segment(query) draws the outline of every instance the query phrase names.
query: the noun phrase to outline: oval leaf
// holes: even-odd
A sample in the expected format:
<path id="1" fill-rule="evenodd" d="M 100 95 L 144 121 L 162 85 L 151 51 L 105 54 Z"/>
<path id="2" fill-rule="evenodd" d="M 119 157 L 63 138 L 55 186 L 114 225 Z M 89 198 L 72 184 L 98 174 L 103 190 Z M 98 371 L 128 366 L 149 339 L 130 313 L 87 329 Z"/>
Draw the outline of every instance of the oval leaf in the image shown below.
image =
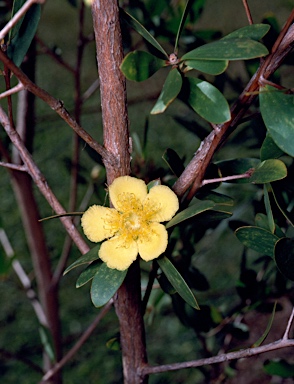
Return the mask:
<path id="1" fill-rule="evenodd" d="M 282 179 L 286 177 L 287 175 L 287 169 L 285 165 L 281 160 L 275 159 L 270 159 L 262 162 L 255 168 L 253 173 L 249 179 L 248 180 L 249 182 L 258 183 L 267 183 Z"/>
<path id="2" fill-rule="evenodd" d="M 182 211 L 175 216 L 166 224 L 166 228 L 169 228 L 178 224 L 185 220 L 186 220 L 207 210 L 212 209 L 215 205 L 216 204 L 212 201 L 206 200 L 202 201 L 198 200 L 197 203 L 196 203 Z"/>
<path id="3" fill-rule="evenodd" d="M 195 297 L 183 278 L 171 262 L 167 257 L 164 256 L 157 259 L 158 264 L 167 278 L 171 284 L 182 298 L 192 307 L 196 309 L 200 309 Z"/>
<path id="4" fill-rule="evenodd" d="M 129 53 L 124 59 L 120 67 L 123 73 L 127 79 L 139 82 L 147 79 L 150 77 L 161 68 L 165 65 L 165 61 L 156 57 L 145 51 L 135 51 Z"/>
<path id="5" fill-rule="evenodd" d="M 235 233 L 237 237 L 245 246 L 258 252 L 265 255 L 272 257 L 274 256 L 274 249 L 276 242 L 280 239 L 275 235 L 271 233 L 271 232 L 259 227 L 249 226 L 247 227 L 243 227 L 236 229 Z"/>
<path id="6" fill-rule="evenodd" d="M 228 65 L 228 60 L 186 60 L 184 62 L 186 66 L 208 74 L 215 75 L 221 74 L 222 73 L 227 69 Z"/>
<path id="7" fill-rule="evenodd" d="M 279 270 L 284 276 L 293 281 L 294 281 L 294 239 L 286 238 L 281 238 L 276 244 L 274 252 L 275 261 Z"/>
<path id="8" fill-rule="evenodd" d="M 87 253 L 83 255 L 72 264 L 68 267 L 66 269 L 63 274 L 64 275 L 68 273 L 71 270 L 81 265 L 90 263 L 94 261 L 95 260 L 99 259 L 98 252 L 100 248 L 100 244 L 98 244 L 88 252 Z"/>
<path id="9" fill-rule="evenodd" d="M 206 120 L 210 122 L 215 124 L 222 123 L 229 121 L 231 116 L 229 106 L 226 100 L 220 91 L 208 82 L 204 81 L 194 78 L 188 78 L 190 89 L 189 95 L 187 100 L 196 113 L 197 113 Z"/>
<path id="10" fill-rule="evenodd" d="M 92 263 L 81 273 L 76 282 L 76 288 L 79 288 L 89 282 L 94 276 L 97 272 L 100 267 L 102 262 L 99 260 L 97 261 L 95 261 Z"/>
<path id="11" fill-rule="evenodd" d="M 222 38 L 222 40 L 224 39 L 239 38 L 243 38 L 255 40 L 259 40 L 269 31 L 270 27 L 270 25 L 266 24 L 253 24 L 241 28 L 233 32 Z"/>
<path id="12" fill-rule="evenodd" d="M 144 26 L 131 15 L 122 9 L 120 7 L 120 15 L 123 19 L 125 21 L 134 29 L 146 40 L 154 47 L 165 56 L 168 58 L 168 56 L 166 52 L 163 48 L 151 34 L 146 30 Z"/>
<path id="13" fill-rule="evenodd" d="M 33 4 L 27 12 L 23 19 L 20 20 L 20 21 L 16 26 L 15 34 L 12 38 L 7 50 L 8 57 L 16 64 L 14 65 L 20 66 L 26 54 L 35 35 L 41 15 L 41 4 Z M 18 24 L 20 25 L 18 28 Z"/>
<path id="14" fill-rule="evenodd" d="M 273 87 L 266 85 L 265 87 L 261 88 L 259 96 L 260 102 L 260 108 L 261 114 L 267 129 L 276 144 L 279 148 L 290 156 L 294 156 L 294 147 L 293 143 L 294 131 L 294 95 L 286 94 Z"/>
<path id="15" fill-rule="evenodd" d="M 110 300 L 121 285 L 122 284 L 127 273 L 127 270 L 121 271 L 115 269 L 111 269 L 107 267 L 106 263 L 103 263 L 98 270 L 94 277 L 92 281 L 91 288 L 91 299 L 95 307 L 100 307 L 106 304 Z"/>
<path id="16" fill-rule="evenodd" d="M 284 154 L 284 153 L 276 144 L 272 138 L 268 133 L 264 140 L 260 151 L 260 155 L 261 161 L 278 158 Z"/>
<path id="17" fill-rule="evenodd" d="M 165 81 L 163 88 L 159 97 L 155 105 L 151 111 L 151 114 L 156 114 L 163 113 L 166 109 L 173 101 L 178 95 L 181 89 L 182 85 L 182 77 L 177 68 L 173 68 L 169 73 Z"/>
<path id="18" fill-rule="evenodd" d="M 268 51 L 265 46 L 260 43 L 250 39 L 246 38 L 227 38 L 229 39 L 224 39 L 204 45 L 193 50 L 182 56 L 181 60 L 193 60 L 197 59 L 208 60 L 242 60 L 255 58 L 264 56 L 268 54 Z"/>

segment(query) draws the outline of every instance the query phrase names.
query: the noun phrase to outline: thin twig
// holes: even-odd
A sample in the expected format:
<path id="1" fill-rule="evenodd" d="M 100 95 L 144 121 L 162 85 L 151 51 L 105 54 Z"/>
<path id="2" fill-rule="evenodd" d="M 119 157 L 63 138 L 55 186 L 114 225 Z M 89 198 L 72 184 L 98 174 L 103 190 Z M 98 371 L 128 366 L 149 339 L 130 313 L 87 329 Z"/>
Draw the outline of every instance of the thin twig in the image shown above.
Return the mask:
<path id="1" fill-rule="evenodd" d="M 103 308 L 98 315 L 76 343 L 59 362 L 58 362 L 43 376 L 41 381 L 39 384 L 43 383 L 47 381 L 55 375 L 77 352 L 91 335 L 99 323 L 106 314 L 107 314 L 111 307 L 113 303 L 113 299 L 111 299 Z"/>
<path id="2" fill-rule="evenodd" d="M 221 182 L 225 182 L 239 179 L 250 178 L 252 174 L 252 171 L 248 171 L 243 174 L 238 175 L 234 175 L 230 176 L 217 178 L 204 180 L 202 182 L 202 186 L 209 184 Z"/>
<path id="3" fill-rule="evenodd" d="M 28 170 L 26 166 L 25 165 L 21 165 L 10 163 L 8 163 L 0 161 L 0 166 L 11 169 L 23 172 L 27 172 Z"/>
<path id="4" fill-rule="evenodd" d="M 207 365 L 215 364 L 243 358 L 247 358 L 267 352 L 284 348 L 290 347 L 294 347 L 294 339 L 281 339 L 263 346 L 261 346 L 242 350 L 219 355 L 212 357 L 191 361 L 181 363 L 177 363 L 158 366 L 147 366 L 142 368 L 141 373 L 142 376 L 146 375 L 178 370 L 183 369 L 199 367 Z"/>
<path id="5" fill-rule="evenodd" d="M 10 89 L 0 94 L 0 99 L 6 98 L 7 96 L 11 96 L 11 95 L 16 93 L 24 89 L 24 87 L 22 83 L 20 81 L 17 85 Z"/>
<path id="6" fill-rule="evenodd" d="M 32 5 L 37 4 L 41 4 L 45 3 L 46 0 L 27 0 L 25 3 L 12 18 L 5 26 L 0 32 L 0 42 L 7 34 L 18 22 L 25 14 L 29 9 Z"/>
<path id="7" fill-rule="evenodd" d="M 285 332 L 282 339 L 285 340 L 289 339 L 289 332 L 293 321 L 294 315 L 294 306 L 291 313 L 291 314 L 289 318 Z"/>
<path id="8" fill-rule="evenodd" d="M 248 5 L 248 4 L 247 0 L 242 0 L 243 2 L 243 6 L 244 6 L 248 21 L 251 26 L 253 23 L 253 21 L 250 9 Z"/>

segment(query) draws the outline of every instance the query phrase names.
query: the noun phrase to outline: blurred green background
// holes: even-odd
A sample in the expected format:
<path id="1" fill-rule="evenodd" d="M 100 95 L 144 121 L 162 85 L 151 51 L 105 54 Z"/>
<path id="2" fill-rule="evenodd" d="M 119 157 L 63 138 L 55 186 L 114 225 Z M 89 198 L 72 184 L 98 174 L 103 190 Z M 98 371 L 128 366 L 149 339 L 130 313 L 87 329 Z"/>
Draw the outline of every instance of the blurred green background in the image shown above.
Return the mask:
<path id="1" fill-rule="evenodd" d="M 128 82 L 128 98 L 131 135 L 143 142 L 145 128 L 148 123 L 147 144 L 143 161 L 134 139 L 134 163 L 140 173 L 168 174 L 167 166 L 161 158 L 166 148 L 173 148 L 187 164 L 200 144 L 199 133 L 201 129 L 208 132 L 208 125 L 202 122 L 181 101 L 175 101 L 164 115 L 154 116 L 148 115 L 158 96 L 166 75 L 162 69 L 148 81 L 138 84 Z M 35 371 L 23 358 L 40 365 L 42 359 L 37 319 L 16 275 L 12 272 L 0 279 L 0 372 L 1 382 L 9 384 L 26 384 L 37 383 L 40 379 L 40 373 Z M 206 277 L 211 285 L 208 291 L 195 293 L 200 305 L 212 304 L 227 313 L 239 300 L 235 288 L 239 278 L 240 264 L 243 248 L 225 221 L 214 230 L 210 230 L 195 246 L 193 263 Z M 69 167 L 72 149 L 72 131 L 46 104 L 39 100 L 36 104 L 36 129 L 33 157 L 59 200 L 66 208 L 70 190 Z M 157 298 L 157 293 L 153 294 L 146 320 L 147 342 L 150 363 L 163 364 L 200 358 L 203 352 L 201 338 L 196 337 L 194 330 L 183 325 L 173 311 L 170 297 L 165 295 L 158 306 L 152 307 Z M 122 382 L 120 352 L 106 348 L 107 341 L 116 335 L 120 329 L 113 309 L 102 321 L 91 337 L 64 370 L 64 382 L 73 384 L 83 382 L 91 384 L 117 383 Z M 44 6 L 37 35 L 50 47 L 61 54 L 62 59 L 71 65 L 75 65 L 78 24 L 78 11 L 65 0 L 48 0 Z M 61 279 L 60 300 L 60 314 L 62 323 L 65 352 L 69 349 L 99 312 L 91 303 L 88 285 L 76 290 L 75 283 L 79 271 L 75 270 Z M 0 188 L 1 194 L 0 225 L 6 232 L 16 255 L 35 285 L 31 261 L 19 213 L 11 187 L 8 171 L 0 167 Z M 193 27 L 192 33 L 213 31 L 220 36 L 248 24 L 241 1 L 217 0 L 206 0 L 203 12 Z M 40 52 L 37 59 L 37 84 L 62 101 L 70 112 L 74 107 L 73 99 L 74 87 L 72 75 L 65 69 L 57 65 L 51 57 Z M 261 139 L 254 131 L 255 127 L 242 124 L 216 156 L 215 160 L 237 157 L 259 157 L 258 144 Z M 222 186 L 221 191 L 235 198 L 237 207 L 232 218 L 250 222 L 254 220 L 254 209 L 253 200 L 258 204 L 261 197 L 259 187 L 247 184 L 237 189 L 228 184 Z M 293 1 L 287 0 L 249 1 L 254 22 L 258 23 L 271 14 L 275 16 L 281 28 L 293 6 Z M 95 138 L 102 143 L 102 129 L 99 94 L 97 90 L 92 97 L 83 104 L 81 125 Z M 58 220 L 44 221 L 44 228 L 52 262 L 55 266 L 61 254 L 65 232 Z M 191 369 L 150 377 L 150 383 L 179 383 L 192 384 L 205 382 L 201 370 Z M 82 90 L 86 91 L 97 78 L 97 73 L 94 41 L 86 47 L 82 72 Z M 239 94 L 234 84 L 238 83 L 241 90 L 250 77 L 243 63 L 232 63 L 228 71 L 233 85 L 226 85 L 225 94 L 231 102 Z M 87 148 L 83 147 L 81 152 L 80 183 L 78 195 L 79 204 L 88 189 L 91 171 L 96 163 L 89 155 Z M 279 72 L 281 83 L 291 87 L 294 83 L 291 67 L 284 66 Z M 36 189 L 36 196 L 39 203 L 41 217 L 51 216 L 52 211 Z M 92 33 L 90 9 L 86 9 L 86 29 L 88 34 Z M 101 176 L 96 186 L 100 191 L 100 200 L 104 194 L 104 180 Z M 70 257 L 71 263 L 79 256 L 79 252 L 73 246 Z M 252 263 L 257 257 L 253 251 L 248 253 Z M 0 135 L 1 141 L 8 142 L 2 129 Z M 167 48 L 172 46 L 166 37 L 163 41 Z M 91 199 L 91 203 L 98 202 L 95 194 Z M 5 99 L 0 104 L 6 108 Z M 187 129 L 189 121 L 193 129 Z M 0 88 L 4 91 L 4 81 Z M 14 105 L 18 101 L 14 95 Z M 184 119 L 186 127 L 181 124 Z M 146 279 L 143 273 L 143 284 Z"/>

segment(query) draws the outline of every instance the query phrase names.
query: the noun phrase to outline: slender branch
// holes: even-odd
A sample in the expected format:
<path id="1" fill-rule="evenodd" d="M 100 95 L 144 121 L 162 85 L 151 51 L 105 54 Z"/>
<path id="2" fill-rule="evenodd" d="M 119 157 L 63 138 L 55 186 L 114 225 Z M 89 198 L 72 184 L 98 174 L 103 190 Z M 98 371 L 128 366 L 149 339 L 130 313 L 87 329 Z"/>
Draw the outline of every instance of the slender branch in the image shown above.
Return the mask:
<path id="1" fill-rule="evenodd" d="M 41 192 L 48 202 L 54 211 L 58 214 L 65 214 L 66 212 L 59 202 L 51 189 L 50 189 L 46 180 L 33 160 L 29 152 L 25 146 L 16 130 L 11 127 L 9 120 L 3 109 L 0 106 L 0 122 L 4 128 L 14 146 L 17 148 L 24 163 L 27 166 L 28 172 Z M 80 234 L 77 230 L 72 223 L 72 220 L 68 217 L 65 216 L 60 218 L 63 225 L 81 252 L 85 253 L 89 251 L 89 248 Z"/>
<path id="2" fill-rule="evenodd" d="M 11 169 L 23 172 L 27 172 L 28 170 L 28 169 L 25 165 L 21 165 L 10 163 L 8 163 L 0 161 L 0 166 Z"/>
<path id="3" fill-rule="evenodd" d="M 20 91 L 24 89 L 24 87 L 22 83 L 20 81 L 17 85 L 12 88 L 11 88 L 8 90 L 0 94 L 0 99 L 6 98 L 7 97 Z"/>
<path id="4" fill-rule="evenodd" d="M 25 14 L 29 9 L 32 5 L 37 4 L 41 4 L 45 3 L 46 0 L 27 0 L 25 3 L 18 11 L 13 17 L 5 26 L 0 32 L 0 41 L 5 38 L 5 37 L 7 34 L 18 22 Z"/>
<path id="5" fill-rule="evenodd" d="M 248 1 L 246 0 L 242 0 L 244 8 L 245 8 L 245 10 L 249 24 L 252 25 L 253 23 L 253 21 L 250 9 L 248 5 Z"/>
<path id="6" fill-rule="evenodd" d="M 201 187 L 202 186 L 209 184 L 220 182 L 223 182 L 235 180 L 239 179 L 250 178 L 252 174 L 252 172 L 248 171 L 243 174 L 238 175 L 234 175 L 230 176 L 217 178 L 204 180 L 203 179 Z"/>
<path id="7" fill-rule="evenodd" d="M 293 322 L 294 316 L 294 306 L 293 308 L 291 314 L 289 318 L 285 332 L 282 339 L 285 340 L 289 339 L 289 334 L 291 326 Z"/>
<path id="8" fill-rule="evenodd" d="M 294 347 L 294 339 L 281 339 L 274 342 L 263 346 L 241 350 L 236 352 L 231 352 L 211 357 L 187 362 L 170 364 L 158 366 L 147 366 L 143 368 L 141 373 L 146 375 L 178 370 L 182 369 L 199 367 L 207 365 L 215 364 L 243 358 L 246 358 L 262 354 L 263 353 L 289 347 Z"/>
<path id="9" fill-rule="evenodd" d="M 111 299 L 103 308 L 98 315 L 91 324 L 82 335 L 76 343 L 59 362 L 58 362 L 43 376 L 41 381 L 39 384 L 47 381 L 55 375 L 77 352 L 91 335 L 102 319 L 108 312 L 110 309 L 113 303 L 113 299 Z"/>
<path id="10" fill-rule="evenodd" d="M 34 83 L 25 75 L 23 71 L 19 68 L 7 57 L 5 53 L 0 50 L 0 59 L 19 80 L 19 81 L 23 83 L 24 87 L 42 100 L 50 106 L 86 143 L 98 153 L 102 156 L 104 163 L 110 166 L 115 167 L 117 166 L 117 161 L 115 157 L 101 145 L 88 134 L 77 122 L 70 114 L 63 105 L 62 101 L 55 98 Z"/>

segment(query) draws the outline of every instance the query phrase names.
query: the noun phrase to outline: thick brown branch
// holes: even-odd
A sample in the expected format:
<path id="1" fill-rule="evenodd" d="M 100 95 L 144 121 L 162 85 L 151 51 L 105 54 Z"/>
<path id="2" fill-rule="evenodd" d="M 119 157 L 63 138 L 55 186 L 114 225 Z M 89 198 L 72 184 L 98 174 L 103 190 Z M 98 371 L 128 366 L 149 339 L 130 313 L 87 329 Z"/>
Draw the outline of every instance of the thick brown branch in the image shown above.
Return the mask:
<path id="1" fill-rule="evenodd" d="M 130 172 L 130 162 L 129 143 L 128 120 L 126 93 L 126 81 L 120 69 L 120 65 L 123 59 L 122 37 L 120 27 L 118 6 L 116 1 L 102 0 L 94 1 L 92 9 L 96 44 L 98 68 L 99 74 L 103 125 L 104 141 L 104 146 L 115 158 L 117 162 L 114 167 L 106 165 L 107 171 L 107 180 L 109 184 L 117 177 L 123 175 L 128 175 Z"/>
<path id="2" fill-rule="evenodd" d="M 92 8 L 93 20 L 95 34 L 100 86 L 105 148 L 114 156 L 118 165 L 114 167 L 110 164 L 106 164 L 107 178 L 108 183 L 111 184 L 115 178 L 130 173 L 130 164 L 128 118 L 126 99 L 126 81 L 120 70 L 120 65 L 123 59 L 123 53 L 118 4 L 117 0 L 94 0 Z M 141 309 L 141 291 L 139 262 L 135 261 L 130 267 L 125 280 L 117 293 L 115 301 L 115 307 L 120 323 L 120 338 L 122 349 L 122 354 L 124 377 L 124 382 L 128 384 L 142 384 L 147 382 L 147 377 L 138 373 L 147 362 L 144 325 Z"/>

